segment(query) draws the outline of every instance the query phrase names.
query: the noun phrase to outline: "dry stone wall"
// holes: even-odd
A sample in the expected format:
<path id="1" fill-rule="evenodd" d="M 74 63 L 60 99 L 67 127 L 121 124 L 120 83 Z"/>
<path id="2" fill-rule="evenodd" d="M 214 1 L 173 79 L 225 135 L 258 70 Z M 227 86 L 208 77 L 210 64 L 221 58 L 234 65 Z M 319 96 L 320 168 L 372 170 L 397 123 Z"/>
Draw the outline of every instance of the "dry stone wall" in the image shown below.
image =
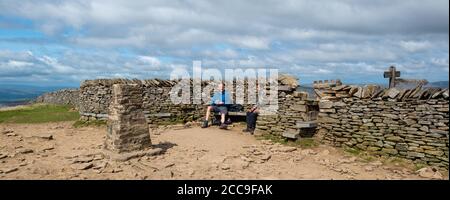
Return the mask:
<path id="1" fill-rule="evenodd" d="M 77 107 L 80 105 L 79 102 L 79 90 L 77 89 L 62 89 L 64 90 L 60 90 L 53 92 L 46 93 L 36 98 L 32 103 L 43 103 L 54 104 L 71 105 Z"/>
<path id="2" fill-rule="evenodd" d="M 448 168 L 449 138 L 449 111 L 448 90 L 442 89 L 424 89 L 418 88 L 403 90 L 395 88 L 387 89 L 381 89 L 368 94 L 366 87 L 359 87 L 359 91 L 354 89 L 345 99 L 336 97 L 321 99 L 319 103 L 319 125 L 321 129 L 325 130 L 324 141 L 335 146 L 349 147 L 372 152 L 378 154 L 401 157 L 428 164 Z M 352 91 L 351 87 L 340 85 L 329 89 L 342 92 L 342 88 L 350 88 L 346 91 Z"/>
<path id="3" fill-rule="evenodd" d="M 200 104 L 173 104 L 170 98 L 170 93 L 172 89 L 178 82 L 176 81 L 153 79 L 148 80 L 110 79 L 85 80 L 80 86 L 79 97 L 80 104 L 78 108 L 83 120 L 96 120 L 100 119 L 106 120 L 108 116 L 108 108 L 111 101 L 112 87 L 113 84 L 135 84 L 142 89 L 143 109 L 147 117 L 148 122 L 153 124 L 174 121 L 179 122 L 195 120 L 204 117 L 206 110 L 206 105 Z M 287 96 L 289 102 L 293 98 L 298 100 L 301 96 L 292 97 L 293 92 L 297 86 L 297 80 L 287 75 L 281 75 L 279 82 L 281 98 L 286 98 L 287 94 L 281 92 L 285 90 L 292 94 Z M 244 111 L 252 105 L 247 104 L 243 105 L 232 105 L 230 111 L 239 112 Z M 208 86 L 211 82 L 205 81 L 201 83 L 202 87 Z M 193 94 L 191 86 L 190 102 L 192 102 Z M 244 82 L 244 92 L 249 84 Z M 248 96 L 244 95 L 244 102 L 247 102 Z M 235 91 L 230 94 L 236 96 Z M 235 81 L 231 84 L 237 85 Z M 192 86 L 192 79 L 190 83 Z M 205 96 L 210 97 L 210 95 Z"/>
<path id="4" fill-rule="evenodd" d="M 286 90 L 280 90 L 278 93 L 278 104 L 279 106 L 278 111 L 273 114 L 265 115 L 260 115 L 258 119 L 256 129 L 266 133 L 281 135 L 286 131 L 289 132 L 293 132 L 297 131 L 296 127 L 296 123 L 300 121 L 312 121 L 316 119 L 318 114 L 318 102 L 314 100 L 308 99 L 308 94 L 304 92 L 295 91 L 295 88 L 290 88 Z"/>
<path id="5" fill-rule="evenodd" d="M 300 121 L 311 121 L 316 120 L 320 129 L 324 131 L 324 141 L 335 146 L 339 146 L 355 148 L 381 154 L 401 157 L 424 163 L 448 168 L 449 124 L 449 93 L 448 89 L 432 88 L 424 88 L 420 85 L 414 88 L 408 89 L 393 88 L 389 89 L 373 85 L 360 86 L 344 85 L 340 80 L 320 81 L 315 82 L 314 89 L 318 99 L 309 99 L 307 93 L 296 91 L 297 83 L 295 79 L 281 76 L 279 81 L 278 102 L 278 108 L 276 112 L 262 108 L 262 112 L 257 121 L 257 130 L 266 133 L 281 135 L 285 132 L 296 131 L 296 123 Z M 170 100 L 170 89 L 178 82 L 158 79 L 144 80 L 112 79 L 85 80 L 81 85 L 79 90 L 65 90 L 49 93 L 37 98 L 36 102 L 63 104 L 71 104 L 77 107 L 83 120 L 102 119 L 108 119 L 108 113 L 112 97 L 113 84 L 135 84 L 139 91 L 142 99 L 142 109 L 146 116 L 147 122 L 156 124 L 171 121 L 189 121 L 201 118 L 205 112 L 206 105 L 183 104 L 175 105 Z M 237 111 L 243 111 L 251 105 L 236 106 Z M 203 87 L 209 83 L 202 83 Z"/>
<path id="6" fill-rule="evenodd" d="M 187 121 L 195 119 L 199 117 L 203 107 L 202 105 L 186 105 L 180 104 L 176 105 L 171 102 L 170 97 L 171 88 L 178 82 L 173 81 L 153 79 L 151 80 L 140 80 L 118 79 L 98 79 L 96 80 L 90 80 L 83 82 L 80 88 L 80 102 L 84 102 L 79 107 L 80 114 L 82 115 L 82 120 L 91 120 L 106 119 L 109 105 L 111 101 L 112 87 L 113 84 L 136 84 L 142 91 L 141 95 L 143 100 L 143 109 L 150 123 L 157 123 L 163 121 Z"/>

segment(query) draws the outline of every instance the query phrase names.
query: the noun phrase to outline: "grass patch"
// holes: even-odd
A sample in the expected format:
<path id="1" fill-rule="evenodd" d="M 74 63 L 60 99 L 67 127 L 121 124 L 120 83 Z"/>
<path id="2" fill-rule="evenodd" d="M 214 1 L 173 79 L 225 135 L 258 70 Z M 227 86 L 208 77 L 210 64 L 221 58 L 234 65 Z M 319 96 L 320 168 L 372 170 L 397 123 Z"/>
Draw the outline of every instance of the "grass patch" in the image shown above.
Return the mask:
<path id="1" fill-rule="evenodd" d="M 412 161 L 402 158 L 396 157 L 385 157 L 382 161 L 384 164 L 394 166 L 408 168 L 415 168 L 415 165 L 412 162 Z M 412 167 L 413 165 L 414 167 Z"/>
<path id="2" fill-rule="evenodd" d="M 416 171 L 425 167 L 428 167 L 428 165 L 424 163 L 415 163 L 414 165 L 415 171 Z"/>
<path id="3" fill-rule="evenodd" d="M 348 147 L 343 149 L 346 153 L 359 158 L 364 162 L 368 162 L 367 163 L 375 161 L 379 161 L 385 165 L 390 166 L 400 167 L 407 168 L 411 168 L 413 162 L 403 158 L 392 156 L 381 156 L 373 152 L 370 152 L 353 148 Z"/>
<path id="4" fill-rule="evenodd" d="M 312 138 L 300 138 L 299 140 L 295 141 L 300 147 L 305 148 L 312 148 L 317 146 L 318 145 L 314 139 Z"/>
<path id="5" fill-rule="evenodd" d="M 360 157 L 363 161 L 367 162 L 371 162 L 376 160 L 377 158 L 375 156 L 365 153 L 362 155 L 360 155 Z"/>
<path id="6" fill-rule="evenodd" d="M 376 160 L 380 157 L 378 157 L 374 154 L 372 154 L 369 152 L 360 150 L 355 148 L 346 147 L 342 149 L 344 150 L 344 152 L 353 156 L 359 157 L 363 162 L 371 162 Z"/>
<path id="7" fill-rule="evenodd" d="M 88 121 L 78 120 L 72 125 L 75 128 L 79 128 L 83 127 L 94 126 L 98 127 L 102 126 L 106 126 L 107 122 L 106 120 L 92 120 Z"/>
<path id="8" fill-rule="evenodd" d="M 277 135 L 269 134 L 263 134 L 258 136 L 255 138 L 262 140 L 269 140 L 275 143 L 286 144 L 288 143 L 287 139 Z"/>
<path id="9" fill-rule="evenodd" d="M 357 149 L 353 148 L 344 148 L 344 151 L 350 154 L 355 156 L 359 156 L 361 153 L 361 151 Z"/>
<path id="10" fill-rule="evenodd" d="M 279 135 L 268 134 L 265 134 L 258 136 L 255 138 L 262 140 L 269 140 L 275 143 L 279 143 L 285 145 L 303 148 L 312 148 L 318 146 L 318 143 L 312 138 L 300 138 L 296 140 L 290 140 Z"/>
<path id="11" fill-rule="evenodd" d="M 38 104 L 34 104 L 29 106 L 24 107 L 13 110 L 0 111 L 0 123 L 42 123 L 51 122 L 68 121 L 72 121 L 76 120 L 80 117 L 78 112 L 73 110 L 71 106 L 67 105 L 60 105 Z"/>

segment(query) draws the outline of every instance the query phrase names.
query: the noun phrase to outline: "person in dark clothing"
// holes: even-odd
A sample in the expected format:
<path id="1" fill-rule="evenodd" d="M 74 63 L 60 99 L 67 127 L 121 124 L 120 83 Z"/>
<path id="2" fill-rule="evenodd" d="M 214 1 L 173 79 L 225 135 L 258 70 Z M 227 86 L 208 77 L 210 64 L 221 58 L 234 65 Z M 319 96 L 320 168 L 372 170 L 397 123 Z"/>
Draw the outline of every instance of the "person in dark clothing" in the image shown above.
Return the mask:
<path id="1" fill-rule="evenodd" d="M 231 103 L 230 95 L 229 94 L 224 88 L 224 84 L 220 83 L 218 87 L 219 91 L 215 93 L 211 99 L 211 102 L 207 109 L 205 120 L 203 123 L 202 128 L 207 128 L 210 115 L 211 115 L 211 111 L 215 113 L 218 112 L 221 114 L 221 122 L 220 127 L 221 129 L 225 129 L 228 127 L 225 123 L 225 117 L 228 112 L 228 107 Z"/>
<path id="2" fill-rule="evenodd" d="M 243 132 L 249 133 L 253 135 L 254 131 L 256 127 L 256 123 L 258 114 L 258 109 L 257 104 L 247 111 L 246 115 L 246 119 L 247 125 L 246 129 L 243 130 Z"/>

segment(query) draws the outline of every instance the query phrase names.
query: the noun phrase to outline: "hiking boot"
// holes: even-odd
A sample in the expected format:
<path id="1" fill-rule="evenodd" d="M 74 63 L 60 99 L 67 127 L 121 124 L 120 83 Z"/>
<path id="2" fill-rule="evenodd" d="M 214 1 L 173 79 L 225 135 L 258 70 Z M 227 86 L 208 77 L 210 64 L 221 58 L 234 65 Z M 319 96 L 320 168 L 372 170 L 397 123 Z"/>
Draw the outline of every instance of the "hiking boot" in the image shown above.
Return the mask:
<path id="1" fill-rule="evenodd" d="M 222 129 L 227 129 L 227 125 L 223 123 L 222 123 L 219 128 Z"/>
<path id="2" fill-rule="evenodd" d="M 243 130 L 244 133 L 249 135 L 253 135 L 254 131 L 254 129 L 251 129 L 247 128 Z"/>
<path id="3" fill-rule="evenodd" d="M 209 121 L 205 120 L 202 125 L 201 128 L 207 128 L 208 126 L 208 122 Z"/>

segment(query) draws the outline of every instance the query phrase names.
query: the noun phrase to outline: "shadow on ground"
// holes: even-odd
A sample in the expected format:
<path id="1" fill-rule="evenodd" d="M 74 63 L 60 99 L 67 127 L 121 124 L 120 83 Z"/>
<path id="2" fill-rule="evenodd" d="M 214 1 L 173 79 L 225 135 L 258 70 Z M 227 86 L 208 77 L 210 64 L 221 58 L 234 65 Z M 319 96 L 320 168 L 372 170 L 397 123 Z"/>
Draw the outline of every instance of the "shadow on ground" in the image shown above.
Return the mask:
<path id="1" fill-rule="evenodd" d="M 169 142 L 165 141 L 167 142 L 161 142 L 158 144 L 152 146 L 155 148 L 161 148 L 162 150 L 161 154 L 162 153 L 163 154 L 169 149 L 175 146 L 179 146 L 177 144 Z"/>

